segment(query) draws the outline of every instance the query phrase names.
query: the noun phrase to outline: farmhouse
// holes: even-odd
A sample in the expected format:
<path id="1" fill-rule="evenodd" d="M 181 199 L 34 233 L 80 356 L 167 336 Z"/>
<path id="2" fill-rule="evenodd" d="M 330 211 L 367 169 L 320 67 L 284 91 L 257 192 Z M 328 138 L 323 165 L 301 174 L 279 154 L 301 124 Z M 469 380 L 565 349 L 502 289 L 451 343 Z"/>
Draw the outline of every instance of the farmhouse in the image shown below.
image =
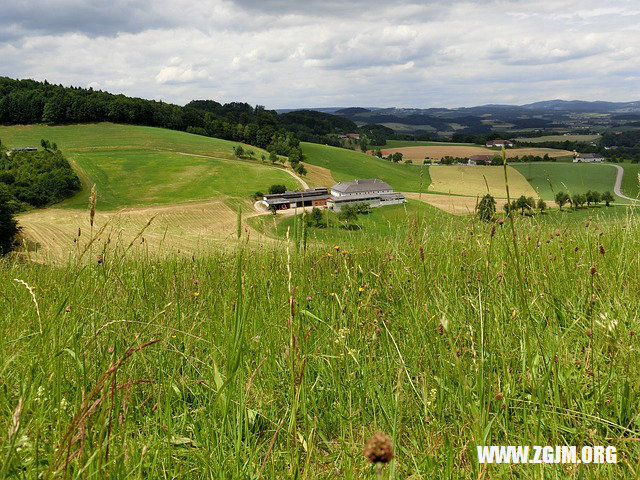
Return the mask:
<path id="1" fill-rule="evenodd" d="M 468 157 L 468 165 L 473 165 L 471 166 L 480 165 L 489 165 L 491 162 L 493 156 L 491 155 L 472 155 Z"/>
<path id="2" fill-rule="evenodd" d="M 502 147 L 504 146 L 505 148 L 509 147 L 513 147 L 514 145 L 511 141 L 505 140 L 501 140 L 497 139 L 495 140 L 489 141 L 486 143 L 486 147 Z"/>
<path id="3" fill-rule="evenodd" d="M 340 182 L 331 188 L 331 198 L 327 203 L 327 208 L 340 211 L 343 206 L 348 204 L 353 205 L 361 203 L 365 203 L 372 207 L 376 207 L 397 204 L 406 202 L 405 198 L 402 194 L 393 192 L 392 187 L 382 180 L 376 179 L 364 179 L 345 182 Z"/>
<path id="4" fill-rule="evenodd" d="M 376 179 L 363 179 L 361 180 L 357 180 L 344 182 L 340 182 L 331 187 L 331 196 L 336 197 L 351 196 L 365 194 L 383 194 L 392 193 L 393 191 L 392 187 L 382 180 Z"/>
<path id="5" fill-rule="evenodd" d="M 573 162 L 576 163 L 595 163 L 593 162 L 599 163 L 604 161 L 605 159 L 603 155 L 595 153 L 587 153 L 583 154 L 579 154 L 574 157 Z"/>
<path id="6" fill-rule="evenodd" d="M 346 133 L 346 138 L 348 138 L 354 140 L 360 140 L 360 134 L 356 133 L 348 133 L 347 135 Z"/>
<path id="7" fill-rule="evenodd" d="M 262 204 L 273 210 L 285 210 L 290 208 L 309 207 L 329 208 L 339 212 L 343 205 L 365 203 L 372 207 L 376 207 L 407 202 L 402 194 L 394 192 L 391 186 L 378 179 L 366 179 L 346 182 L 340 182 L 332 187 L 330 194 L 328 189 L 323 187 L 308 189 L 301 192 L 295 191 L 287 191 L 281 194 L 271 194 L 263 196 Z"/>
<path id="8" fill-rule="evenodd" d="M 284 210 L 292 208 L 311 206 L 316 207 L 327 207 L 327 201 L 332 197 L 324 186 L 319 188 L 308 189 L 301 192 L 295 191 L 287 191 L 281 194 L 272 194 L 264 195 L 262 202 L 266 207 L 276 210 Z"/>

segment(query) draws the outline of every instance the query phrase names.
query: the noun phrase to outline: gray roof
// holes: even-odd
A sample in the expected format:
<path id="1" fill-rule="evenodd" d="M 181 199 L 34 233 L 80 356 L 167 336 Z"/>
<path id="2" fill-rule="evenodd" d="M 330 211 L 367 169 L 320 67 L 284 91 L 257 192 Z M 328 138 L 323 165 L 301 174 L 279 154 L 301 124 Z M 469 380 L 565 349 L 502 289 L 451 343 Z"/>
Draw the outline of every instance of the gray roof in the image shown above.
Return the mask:
<path id="1" fill-rule="evenodd" d="M 582 153 L 578 155 L 578 158 L 588 159 L 589 158 L 603 158 L 603 156 L 602 154 L 592 153 Z"/>
<path id="2" fill-rule="evenodd" d="M 379 191 L 386 190 L 393 191 L 392 187 L 382 180 L 376 179 L 362 179 L 346 182 L 339 182 L 330 189 L 342 193 L 347 193 L 352 194 L 373 191 Z"/>

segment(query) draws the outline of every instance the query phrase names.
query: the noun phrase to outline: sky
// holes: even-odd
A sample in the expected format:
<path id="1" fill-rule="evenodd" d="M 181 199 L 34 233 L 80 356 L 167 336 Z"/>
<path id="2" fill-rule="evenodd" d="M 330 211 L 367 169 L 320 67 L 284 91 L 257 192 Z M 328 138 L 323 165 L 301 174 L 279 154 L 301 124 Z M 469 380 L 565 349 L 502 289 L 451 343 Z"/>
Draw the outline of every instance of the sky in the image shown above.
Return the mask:
<path id="1" fill-rule="evenodd" d="M 628 101 L 640 100 L 640 0 L 510 0 L 444 1 L 380 0 L 352 1 L 318 0 L 14 0 L 3 5 L 0 17 L 0 75 L 16 78 L 30 78 L 182 104 L 194 99 L 213 99 L 221 102 L 240 101 L 277 108 L 353 106 L 402 107 L 456 107 L 496 103 L 521 104 L 548 99 Z"/>

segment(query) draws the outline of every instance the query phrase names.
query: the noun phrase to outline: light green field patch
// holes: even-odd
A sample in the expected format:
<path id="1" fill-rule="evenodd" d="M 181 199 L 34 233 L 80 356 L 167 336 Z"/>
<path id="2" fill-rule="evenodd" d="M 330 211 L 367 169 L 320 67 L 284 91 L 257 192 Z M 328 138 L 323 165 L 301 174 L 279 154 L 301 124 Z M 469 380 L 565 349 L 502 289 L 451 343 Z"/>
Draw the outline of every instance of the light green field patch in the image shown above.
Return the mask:
<path id="1" fill-rule="evenodd" d="M 541 162 L 539 163 L 517 164 L 512 167 L 522 174 L 527 181 L 533 186 L 541 197 L 546 200 L 552 200 L 558 191 L 564 191 L 570 194 L 584 193 L 588 190 L 595 190 L 600 192 L 609 191 L 613 193 L 616 174 L 616 170 L 609 165 L 593 164 L 555 163 Z"/>
<path id="2" fill-rule="evenodd" d="M 574 142 L 587 142 L 596 141 L 600 139 L 600 135 L 546 135 L 548 136 L 534 137 L 529 138 L 527 137 L 522 137 L 514 138 L 515 141 L 530 143 L 553 142 L 563 142 L 567 141 Z"/>

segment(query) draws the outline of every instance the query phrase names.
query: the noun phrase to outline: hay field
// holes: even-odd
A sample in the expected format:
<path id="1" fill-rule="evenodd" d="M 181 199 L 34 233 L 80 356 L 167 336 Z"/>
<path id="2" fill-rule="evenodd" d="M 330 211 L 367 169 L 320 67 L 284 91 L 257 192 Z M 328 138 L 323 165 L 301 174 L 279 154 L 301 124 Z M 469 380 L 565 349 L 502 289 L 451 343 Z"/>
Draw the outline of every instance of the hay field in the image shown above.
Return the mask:
<path id="1" fill-rule="evenodd" d="M 90 228 L 88 210 L 53 208 L 36 210 L 17 216 L 32 258 L 41 261 L 61 262 L 67 259 L 78 250 L 83 250 L 92 237 L 91 231 L 95 237 L 93 251 L 111 250 L 112 246 L 126 247 L 133 241 L 132 249 L 137 253 L 146 252 L 163 255 L 190 254 L 213 247 L 219 248 L 230 240 L 236 238 L 237 228 L 237 213 L 219 199 L 210 201 L 128 208 L 113 212 L 96 212 L 94 227 Z M 265 237 L 243 222 L 243 235 L 249 235 L 249 239 L 265 241 Z M 247 211 L 244 219 L 258 214 L 253 211 Z"/>
<path id="2" fill-rule="evenodd" d="M 437 192 L 450 193 L 455 195 L 476 196 L 486 195 L 488 184 L 489 193 L 497 198 L 506 198 L 506 193 L 503 168 L 487 166 L 431 166 L 430 171 L 432 183 L 428 190 Z M 527 181 L 523 175 L 512 167 L 507 167 L 510 192 L 512 198 L 522 195 L 538 198 L 536 191 Z"/>
<path id="3" fill-rule="evenodd" d="M 497 150 L 479 146 L 447 145 L 432 145 L 430 146 L 419 146 L 385 149 L 382 150 L 384 156 L 396 152 L 402 152 L 404 159 L 421 160 L 427 158 L 436 159 L 440 159 L 446 156 L 459 157 L 467 157 L 473 155 L 493 155 L 501 153 Z M 532 155 L 543 156 L 547 154 L 551 157 L 558 157 L 572 155 L 570 151 L 545 148 L 523 148 L 521 149 L 507 149 L 506 154 L 508 158 L 527 155 Z"/>
<path id="4" fill-rule="evenodd" d="M 418 193 L 412 192 L 410 193 L 404 193 L 405 197 L 407 198 L 424 202 L 448 213 L 456 215 L 469 215 L 474 213 L 476 205 L 480 198 L 476 196 L 446 195 L 429 193 L 422 193 L 421 195 Z"/>
<path id="5" fill-rule="evenodd" d="M 332 174 L 330 169 L 308 163 L 305 163 L 305 167 L 307 170 L 307 174 L 303 179 L 308 183 L 310 187 L 330 187 L 337 183 Z"/>

